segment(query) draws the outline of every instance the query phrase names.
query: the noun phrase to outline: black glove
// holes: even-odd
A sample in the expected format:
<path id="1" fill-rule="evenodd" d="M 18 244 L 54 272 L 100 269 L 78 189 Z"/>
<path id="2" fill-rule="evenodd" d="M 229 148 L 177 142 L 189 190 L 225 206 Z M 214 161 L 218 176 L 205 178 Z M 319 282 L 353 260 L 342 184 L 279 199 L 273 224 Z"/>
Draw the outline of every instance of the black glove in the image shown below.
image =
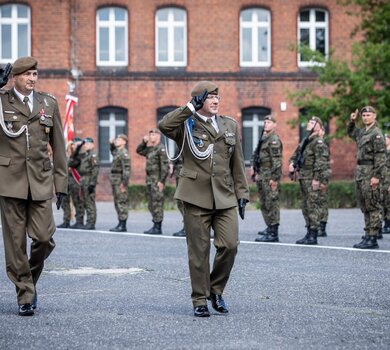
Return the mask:
<path id="1" fill-rule="evenodd" d="M 79 153 L 81 148 L 85 143 L 84 139 L 76 148 L 74 153 L 73 156 L 76 157 Z"/>
<path id="2" fill-rule="evenodd" d="M 238 199 L 238 204 L 239 214 L 242 220 L 244 220 L 245 214 L 245 209 L 247 201 L 247 200 L 243 198 L 239 198 L 241 199 Z"/>
<path id="3" fill-rule="evenodd" d="M 56 203 L 57 210 L 59 210 L 61 206 L 62 202 L 64 198 L 65 196 L 66 198 L 66 194 L 59 192 L 57 192 L 56 195 L 57 198 Z"/>
<path id="4" fill-rule="evenodd" d="M 95 191 L 95 185 L 89 185 L 88 188 L 88 193 L 91 194 Z"/>
<path id="5" fill-rule="evenodd" d="M 9 75 L 10 75 L 12 68 L 12 66 L 9 62 L 4 68 L 0 68 L 0 88 L 1 88 L 7 84 Z"/>
<path id="6" fill-rule="evenodd" d="M 190 102 L 194 107 L 196 111 L 200 110 L 202 108 L 205 101 L 207 97 L 208 93 L 206 89 L 205 89 L 203 93 L 199 95 L 193 97 Z"/>

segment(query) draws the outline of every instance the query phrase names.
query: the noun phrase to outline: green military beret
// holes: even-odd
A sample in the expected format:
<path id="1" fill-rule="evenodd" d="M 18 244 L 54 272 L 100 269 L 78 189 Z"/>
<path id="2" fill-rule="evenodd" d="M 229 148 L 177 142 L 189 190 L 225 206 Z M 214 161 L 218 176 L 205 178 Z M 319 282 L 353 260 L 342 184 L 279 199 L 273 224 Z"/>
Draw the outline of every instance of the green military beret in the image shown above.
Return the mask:
<path id="1" fill-rule="evenodd" d="M 366 106 L 362 108 L 361 113 L 365 113 L 364 112 L 368 113 L 372 113 L 376 114 L 376 112 L 374 108 L 375 107 L 370 106 Z"/>
<path id="2" fill-rule="evenodd" d="M 29 70 L 36 70 L 38 65 L 38 61 L 33 57 L 29 56 L 27 57 L 23 57 L 19 58 L 14 62 L 11 73 L 14 75 L 18 75 L 23 73 Z"/>
<path id="3" fill-rule="evenodd" d="M 276 119 L 271 115 L 268 115 L 264 117 L 264 122 L 266 120 L 270 120 L 274 122 L 275 123 L 276 123 Z"/>
<path id="4" fill-rule="evenodd" d="M 72 143 L 81 142 L 82 141 L 81 138 L 77 137 L 75 137 L 72 139 Z"/>
<path id="5" fill-rule="evenodd" d="M 191 96 L 196 96 L 201 94 L 205 91 L 203 90 L 207 90 L 208 94 L 213 94 L 217 95 L 218 93 L 218 86 L 212 82 L 208 81 L 200 81 L 202 82 L 198 82 L 193 88 L 191 92 Z"/>
<path id="6" fill-rule="evenodd" d="M 86 143 L 94 143 L 94 140 L 90 137 L 86 137 L 86 139 L 85 137 L 83 141 Z"/>

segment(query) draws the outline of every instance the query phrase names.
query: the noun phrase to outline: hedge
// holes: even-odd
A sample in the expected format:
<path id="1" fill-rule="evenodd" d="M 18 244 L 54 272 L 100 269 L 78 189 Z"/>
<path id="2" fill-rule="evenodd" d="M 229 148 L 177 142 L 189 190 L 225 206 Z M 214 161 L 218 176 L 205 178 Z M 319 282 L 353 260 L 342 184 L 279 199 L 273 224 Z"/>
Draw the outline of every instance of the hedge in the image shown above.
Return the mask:
<path id="1" fill-rule="evenodd" d="M 329 194 L 328 198 L 329 202 L 329 208 L 353 208 L 357 206 L 355 187 L 355 183 L 352 181 L 334 181 L 329 184 Z M 282 208 L 291 209 L 296 209 L 300 208 L 300 197 L 299 184 L 296 182 L 281 183 L 280 203 Z M 130 201 L 129 205 L 131 210 L 147 209 L 146 194 L 146 185 L 130 185 L 128 190 Z M 165 198 L 164 206 L 166 210 L 171 210 L 177 208 L 174 198 L 175 187 L 171 185 L 167 185 L 164 190 Z M 248 209 L 257 209 L 260 207 L 256 185 L 250 184 L 250 202 L 248 205 Z"/>

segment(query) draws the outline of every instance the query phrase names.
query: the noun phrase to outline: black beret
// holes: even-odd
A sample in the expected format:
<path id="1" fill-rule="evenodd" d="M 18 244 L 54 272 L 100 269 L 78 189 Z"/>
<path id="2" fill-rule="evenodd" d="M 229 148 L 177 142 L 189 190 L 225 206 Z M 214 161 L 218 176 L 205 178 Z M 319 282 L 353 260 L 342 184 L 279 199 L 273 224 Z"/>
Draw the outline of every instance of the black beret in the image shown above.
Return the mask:
<path id="1" fill-rule="evenodd" d="M 23 57 L 19 58 L 14 62 L 11 73 L 14 75 L 18 75 L 23 73 L 29 70 L 36 70 L 38 65 L 38 64 L 37 60 L 33 57 L 29 56 L 27 57 Z"/>
<path id="2" fill-rule="evenodd" d="M 209 94 L 218 94 L 218 87 L 215 83 L 208 81 L 200 81 L 202 82 L 198 82 L 193 88 L 191 92 L 191 96 L 196 96 L 202 94 L 206 89 Z"/>

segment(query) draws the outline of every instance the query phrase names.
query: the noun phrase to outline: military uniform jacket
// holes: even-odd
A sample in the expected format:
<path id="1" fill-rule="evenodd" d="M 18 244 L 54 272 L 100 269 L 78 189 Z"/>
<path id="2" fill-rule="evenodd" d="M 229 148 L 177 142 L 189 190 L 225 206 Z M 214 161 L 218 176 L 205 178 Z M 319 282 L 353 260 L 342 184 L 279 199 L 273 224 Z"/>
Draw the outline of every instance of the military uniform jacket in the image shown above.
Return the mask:
<path id="1" fill-rule="evenodd" d="M 5 125 L 11 132 L 17 132 L 22 126 L 27 125 L 29 135 L 27 144 L 26 130 L 19 136 L 14 138 L 6 135 L 0 126 L 0 196 L 27 199 L 30 191 L 32 200 L 38 201 L 51 199 L 53 194 L 53 184 L 55 192 L 67 193 L 67 165 L 62 124 L 56 99 L 49 94 L 42 92 L 33 92 L 33 109 L 31 114 L 17 96 L 13 89 L 4 92 L 0 95 Z M 49 157 L 48 148 L 50 143 L 53 153 L 53 163 Z"/>
<path id="2" fill-rule="evenodd" d="M 282 154 L 283 148 L 280 139 L 276 133 L 273 132 L 268 135 L 264 135 L 259 152 L 260 165 L 258 174 L 263 178 L 270 178 L 275 181 L 279 181 L 282 174 Z M 254 152 L 252 156 L 252 162 L 256 156 Z"/>
<path id="3" fill-rule="evenodd" d="M 130 178 L 131 168 L 131 161 L 130 157 L 126 148 L 118 148 L 114 147 L 110 149 L 113 156 L 112 166 L 111 167 L 110 180 L 113 185 L 118 185 L 122 183 L 123 185 L 127 186 Z"/>
<path id="4" fill-rule="evenodd" d="M 237 206 L 237 199 L 242 198 L 249 200 L 249 191 L 245 171 L 241 142 L 236 121 L 228 117 L 222 116 L 215 116 L 219 130 L 218 134 L 213 127 L 194 115 L 186 105 L 166 114 L 159 124 L 160 130 L 168 137 L 176 141 L 180 150 L 183 144 L 185 129 L 184 123 L 190 116 L 194 121 L 192 132 L 194 139 L 202 140 L 196 147 L 203 151 L 213 142 L 214 150 L 212 156 L 204 160 L 197 159 L 192 153 L 186 139 L 183 151 L 183 167 L 180 173 L 180 179 L 175 194 L 175 198 L 206 209 L 225 209 Z"/>
<path id="5" fill-rule="evenodd" d="M 387 187 L 389 187 L 390 185 L 390 150 L 387 150 L 386 148 L 386 159 L 384 175 L 384 182 Z M 386 189 L 387 191 L 387 188 Z"/>
<path id="6" fill-rule="evenodd" d="M 169 172 L 169 163 L 166 152 L 165 148 L 160 144 L 153 146 L 149 146 L 144 142 L 143 142 L 137 146 L 136 152 L 140 155 L 146 157 L 146 185 L 155 184 L 158 182 L 165 184 L 165 182 Z"/>
<path id="7" fill-rule="evenodd" d="M 88 152 L 80 153 L 75 156 L 71 158 L 70 162 L 71 166 L 75 168 L 79 172 L 81 179 L 81 183 L 91 185 L 96 186 L 99 170 L 99 160 L 97 156 L 93 151 L 89 150 Z"/>
<path id="8" fill-rule="evenodd" d="M 380 179 L 382 179 L 384 175 L 386 159 L 386 149 L 384 137 L 381 131 L 376 124 L 367 130 L 364 128 L 357 128 L 354 122 L 350 122 L 348 125 L 348 134 L 357 144 L 357 165 L 355 179 L 358 180 L 368 179 L 374 177 Z"/>
<path id="9" fill-rule="evenodd" d="M 303 164 L 299 172 L 299 179 L 311 180 L 315 180 L 321 182 L 319 183 L 326 184 L 328 181 L 329 174 L 328 167 L 328 157 L 329 155 L 328 148 L 322 139 L 317 135 L 315 135 L 309 139 L 308 143 L 305 148 L 303 152 L 303 156 L 304 160 Z M 294 153 L 290 160 L 291 163 L 296 159 L 298 148 Z"/>

